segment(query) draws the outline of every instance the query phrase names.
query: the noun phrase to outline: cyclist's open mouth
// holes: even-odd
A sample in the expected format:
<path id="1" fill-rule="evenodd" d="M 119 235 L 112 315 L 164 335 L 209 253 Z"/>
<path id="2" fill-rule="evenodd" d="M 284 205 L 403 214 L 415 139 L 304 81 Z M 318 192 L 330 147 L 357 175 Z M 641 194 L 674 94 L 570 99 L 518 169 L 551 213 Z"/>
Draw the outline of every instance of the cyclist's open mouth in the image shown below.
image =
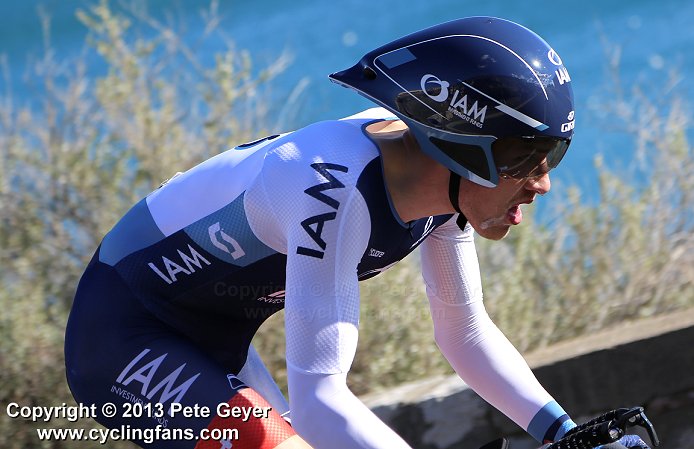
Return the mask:
<path id="1" fill-rule="evenodd" d="M 521 204 L 529 204 L 533 202 L 535 198 L 531 198 L 520 202 L 514 205 L 507 210 L 506 217 L 511 225 L 516 225 L 520 224 L 523 218 L 523 214 L 521 208 Z"/>
<path id="2" fill-rule="evenodd" d="M 517 225 L 521 223 L 523 216 L 522 209 L 521 211 L 520 205 L 516 205 L 508 209 L 507 213 L 507 217 L 509 221 L 512 225 Z"/>

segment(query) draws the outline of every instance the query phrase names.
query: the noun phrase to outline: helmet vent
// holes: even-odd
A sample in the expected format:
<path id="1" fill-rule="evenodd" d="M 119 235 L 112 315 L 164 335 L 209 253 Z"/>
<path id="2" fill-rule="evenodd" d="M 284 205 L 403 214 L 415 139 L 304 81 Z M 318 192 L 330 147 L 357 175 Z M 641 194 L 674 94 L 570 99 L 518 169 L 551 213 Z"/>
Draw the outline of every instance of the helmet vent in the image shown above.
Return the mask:
<path id="1" fill-rule="evenodd" d="M 365 79 L 372 80 L 376 79 L 377 75 L 375 71 L 369 67 L 364 67 L 362 73 Z"/>

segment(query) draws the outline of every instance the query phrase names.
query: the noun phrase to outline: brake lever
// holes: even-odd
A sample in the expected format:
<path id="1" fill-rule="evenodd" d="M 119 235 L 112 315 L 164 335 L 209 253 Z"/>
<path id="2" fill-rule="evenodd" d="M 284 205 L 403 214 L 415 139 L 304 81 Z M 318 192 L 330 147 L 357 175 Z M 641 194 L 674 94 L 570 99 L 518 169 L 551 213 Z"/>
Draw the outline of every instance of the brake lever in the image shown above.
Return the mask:
<path id="1" fill-rule="evenodd" d="M 648 434 L 652 444 L 655 446 L 659 446 L 660 442 L 654 427 L 645 414 L 643 407 L 634 407 L 624 413 L 616 419 L 616 425 L 621 429 L 625 429 L 632 426 L 639 426 L 645 429 Z"/>

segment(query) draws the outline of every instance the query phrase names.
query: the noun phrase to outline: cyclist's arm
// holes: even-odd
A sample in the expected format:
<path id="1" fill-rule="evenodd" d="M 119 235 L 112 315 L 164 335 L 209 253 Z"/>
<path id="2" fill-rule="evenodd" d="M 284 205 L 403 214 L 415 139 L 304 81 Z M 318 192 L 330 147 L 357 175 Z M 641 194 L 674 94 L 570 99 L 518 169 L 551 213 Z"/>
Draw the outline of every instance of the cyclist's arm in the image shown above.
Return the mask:
<path id="1" fill-rule="evenodd" d="M 573 424 L 563 410 L 539 383 L 520 354 L 491 320 L 483 305 L 479 267 L 473 239 L 473 229 L 468 225 L 462 233 L 452 219 L 429 236 L 422 246 L 422 267 L 435 329 L 435 339 L 443 354 L 462 379 L 484 399 L 505 414 L 539 441 L 553 440 L 564 433 Z"/>
<path id="2" fill-rule="evenodd" d="M 260 177 L 246 195 L 245 204 L 254 233 L 268 246 L 287 255 L 285 309 L 288 380 L 292 424 L 299 434 L 314 448 L 408 448 L 406 444 L 358 400 L 348 389 L 345 380 L 357 348 L 359 309 L 359 292 L 356 268 L 367 246 L 370 235 L 370 219 L 365 201 L 355 186 L 362 169 L 368 161 L 351 156 L 353 148 L 344 150 L 335 146 L 341 142 L 354 146 L 352 126 L 328 124 L 309 134 L 295 133 L 292 139 L 267 155 Z M 325 126 L 330 126 L 330 141 L 325 143 L 326 153 L 317 158 L 311 155 L 311 148 L 321 148 Z M 334 135 L 348 129 L 349 135 L 339 140 Z"/>
<path id="3" fill-rule="evenodd" d="M 245 363 L 237 377 L 247 385 L 256 391 L 281 415 L 289 411 L 289 406 L 280 389 L 275 382 L 272 376 L 252 344 L 249 348 L 248 355 Z"/>
<path id="4" fill-rule="evenodd" d="M 376 449 L 409 449 L 410 447 L 363 404 L 346 386 L 346 373 L 328 375 L 303 373 L 292 367 L 288 367 L 288 377 L 290 385 L 290 401 L 292 405 L 292 423 L 299 434 L 316 449 L 328 448 L 341 449 L 371 448 Z"/>
<path id="5" fill-rule="evenodd" d="M 299 434 L 316 449 L 369 448 L 397 449 L 409 447 L 362 403 L 347 387 L 346 378 L 355 354 L 357 345 L 359 310 L 359 291 L 356 267 L 364 252 L 369 238 L 370 221 L 364 200 L 358 192 L 354 191 L 345 201 L 340 201 L 339 212 L 335 220 L 324 224 L 321 235 L 326 244 L 321 258 L 298 254 L 297 247 L 317 248 L 314 242 L 303 231 L 290 233 L 288 245 L 287 279 L 285 307 L 285 324 L 287 336 L 287 365 L 292 423 Z"/>

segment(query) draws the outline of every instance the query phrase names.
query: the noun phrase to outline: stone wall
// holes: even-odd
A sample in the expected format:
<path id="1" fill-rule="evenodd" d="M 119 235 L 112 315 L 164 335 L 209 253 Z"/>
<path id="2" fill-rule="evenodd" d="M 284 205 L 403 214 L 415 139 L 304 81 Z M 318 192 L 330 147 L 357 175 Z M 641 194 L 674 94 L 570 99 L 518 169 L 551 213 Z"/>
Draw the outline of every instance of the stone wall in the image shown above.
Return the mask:
<path id="1" fill-rule="evenodd" d="M 663 449 L 694 449 L 694 308 L 672 314 L 617 326 L 612 329 L 562 343 L 525 356 L 540 381 L 575 420 L 579 422 L 613 408 L 642 405 L 658 431 Z M 539 446 L 511 421 L 483 401 L 456 376 L 439 376 L 361 398 L 416 449 L 474 449 L 500 436 L 511 437 L 511 449 L 533 449 Z"/>

